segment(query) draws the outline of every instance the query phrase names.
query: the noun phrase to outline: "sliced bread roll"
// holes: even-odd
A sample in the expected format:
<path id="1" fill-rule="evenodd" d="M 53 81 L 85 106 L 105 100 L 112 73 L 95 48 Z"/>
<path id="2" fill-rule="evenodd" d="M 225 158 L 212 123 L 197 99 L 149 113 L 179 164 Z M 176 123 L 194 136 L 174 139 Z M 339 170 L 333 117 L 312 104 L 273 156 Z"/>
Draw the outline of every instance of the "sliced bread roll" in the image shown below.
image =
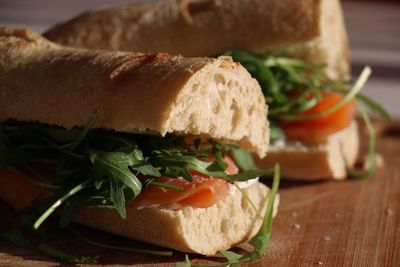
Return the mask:
<path id="1" fill-rule="evenodd" d="M 270 146 L 267 158 L 257 160 L 257 165 L 264 168 L 272 166 L 278 161 L 281 166 L 283 176 L 288 179 L 306 181 L 329 179 L 333 179 L 341 180 L 347 178 L 347 170 L 352 168 L 356 162 L 359 151 L 359 135 L 356 121 L 353 121 L 348 127 L 340 131 L 329 136 L 324 140 L 316 144 L 306 144 L 298 142 L 287 143 L 282 145 L 275 145 Z"/>
<path id="2" fill-rule="evenodd" d="M 228 249 L 234 245 L 248 240 L 256 234 L 261 225 L 265 213 L 269 190 L 265 185 L 257 182 L 248 187 L 241 190 L 245 191 L 246 197 L 237 188 L 225 199 L 208 208 L 197 208 L 187 207 L 177 210 L 165 209 L 156 207 L 139 209 L 132 206 L 127 208 L 127 216 L 125 220 L 121 219 L 115 210 L 107 210 L 85 209 L 74 219 L 82 224 L 126 237 L 176 249 L 180 251 L 191 253 L 197 253 L 205 255 L 214 255 L 219 251 Z M 274 216 L 276 215 L 279 202 L 279 195 L 274 200 Z"/>
<path id="3" fill-rule="evenodd" d="M 214 139 L 237 143 L 258 153 L 261 157 L 265 156 L 269 142 L 269 129 L 266 120 L 267 112 L 260 86 L 240 64 L 234 63 L 229 57 L 221 57 L 217 59 L 203 58 L 186 58 L 164 54 L 154 54 L 148 55 L 140 53 L 93 51 L 59 46 L 25 29 L 12 29 L 2 27 L 0 33 L 0 121 L 11 118 L 23 121 L 36 121 L 68 128 L 85 125 L 94 114 L 98 114 L 95 127 L 112 129 L 126 132 L 150 129 L 163 135 L 167 133 L 182 134 L 204 134 Z"/>
<path id="4" fill-rule="evenodd" d="M 156 52 L 163 51 L 174 54 L 181 54 L 185 56 L 212 56 L 227 50 L 233 49 L 254 52 L 265 52 L 273 48 L 288 47 L 289 55 L 299 57 L 311 62 L 321 64 L 327 64 L 328 73 L 333 77 L 346 76 L 349 70 L 349 55 L 348 42 L 344 25 L 341 7 L 339 0 L 235 0 L 208 0 L 188 1 L 188 5 L 186 10 L 174 0 L 153 3 L 133 4 L 118 6 L 113 6 L 85 13 L 67 22 L 56 26 L 45 33 L 46 37 L 61 44 L 80 47 L 130 51 Z M 184 17 L 187 11 L 191 19 Z"/>
<path id="5" fill-rule="evenodd" d="M 167 133 L 195 135 L 199 134 L 227 142 L 238 143 L 251 149 L 261 157 L 265 155 L 269 141 L 269 131 L 266 119 L 267 111 L 262 93 L 258 84 L 243 67 L 226 57 L 216 59 L 175 57 L 164 54 L 147 55 L 139 53 L 93 51 L 59 46 L 25 29 L 0 28 L 0 121 L 11 119 L 22 121 L 34 121 L 68 128 L 85 125 L 95 112 L 97 116 L 95 127 L 127 132 L 151 129 L 163 135 Z M 115 210 L 85 209 L 74 219 L 79 223 L 128 237 L 189 252 L 211 255 L 253 237 L 259 229 L 266 207 L 269 189 L 260 183 L 256 182 L 244 189 L 245 195 L 232 185 L 232 193 L 209 208 L 197 208 L 185 207 L 176 211 L 160 207 L 145 207 L 127 206 L 127 220 L 121 219 Z M 275 203 L 275 214 L 279 199 Z M 11 190 L 17 193 L 19 188 Z"/>

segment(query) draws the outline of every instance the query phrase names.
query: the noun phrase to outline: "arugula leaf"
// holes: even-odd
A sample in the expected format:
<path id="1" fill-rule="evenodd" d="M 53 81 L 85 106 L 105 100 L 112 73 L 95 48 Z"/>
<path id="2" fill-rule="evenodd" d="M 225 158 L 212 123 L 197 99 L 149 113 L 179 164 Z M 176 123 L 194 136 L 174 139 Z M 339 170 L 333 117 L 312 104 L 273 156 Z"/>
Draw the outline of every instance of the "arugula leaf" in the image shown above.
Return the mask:
<path id="1" fill-rule="evenodd" d="M 256 169 L 252 170 L 246 170 L 234 175 L 228 175 L 225 177 L 220 177 L 229 181 L 237 181 L 237 182 L 250 180 L 253 179 L 263 176 L 268 176 L 274 172 L 274 170 L 272 169 Z"/>
<path id="2" fill-rule="evenodd" d="M 144 162 L 130 166 L 131 168 L 132 169 L 137 171 L 143 174 L 143 175 L 147 175 L 155 177 L 160 177 L 161 175 L 161 174 L 158 169 L 151 165 L 149 162 L 146 161 Z"/>
<path id="3" fill-rule="evenodd" d="M 125 187 L 121 186 L 121 182 L 112 177 L 110 183 L 110 198 L 119 214 L 124 220 L 126 217 L 126 212 L 125 205 L 126 201 L 125 200 L 124 188 Z"/>
<path id="4" fill-rule="evenodd" d="M 232 149 L 232 155 L 236 164 L 243 170 L 254 170 L 259 168 L 256 166 L 252 157 L 247 151 L 241 148 L 236 148 Z"/>
<path id="5" fill-rule="evenodd" d="M 95 173 L 100 177 L 108 177 L 110 184 L 110 198 L 121 217 L 126 219 L 126 212 L 125 208 L 126 202 L 126 193 L 123 191 L 129 189 L 132 195 L 129 199 L 133 199 L 138 196 L 142 188 L 142 184 L 135 174 L 131 171 L 130 167 L 139 171 L 145 175 L 154 174 L 159 175 L 158 171 L 148 163 L 143 162 L 144 159 L 142 153 L 137 146 L 132 146 L 130 152 L 113 152 L 91 151 L 90 154 L 90 160 L 93 165 Z"/>
<path id="6" fill-rule="evenodd" d="M 129 153 L 117 152 L 110 152 L 92 151 L 90 154 L 90 159 L 93 165 L 94 169 L 99 176 L 104 176 L 112 178 L 115 182 L 114 183 L 115 186 L 118 180 L 119 181 L 132 190 L 136 197 L 140 193 L 142 185 L 138 178 L 132 172 L 129 168 L 131 166 L 139 163 L 143 159 L 141 155 L 134 151 Z"/>

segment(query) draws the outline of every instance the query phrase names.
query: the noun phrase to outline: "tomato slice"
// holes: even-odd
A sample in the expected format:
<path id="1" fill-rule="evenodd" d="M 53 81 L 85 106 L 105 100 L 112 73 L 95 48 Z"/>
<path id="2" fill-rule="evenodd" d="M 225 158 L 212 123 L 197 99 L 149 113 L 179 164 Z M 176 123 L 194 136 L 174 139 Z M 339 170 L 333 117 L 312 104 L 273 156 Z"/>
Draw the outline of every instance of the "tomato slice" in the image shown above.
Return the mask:
<path id="1" fill-rule="evenodd" d="M 282 121 L 278 123 L 282 128 L 288 140 L 297 141 L 307 141 L 311 142 L 325 138 L 329 135 L 345 128 L 349 126 L 355 115 L 355 101 L 352 99 L 344 105 L 331 114 L 314 119 L 301 121 Z M 327 91 L 322 93 L 322 98 L 316 106 L 302 113 L 308 115 L 321 113 L 334 105 L 344 97 L 343 95 L 337 92 Z"/>
<path id="2" fill-rule="evenodd" d="M 153 181 L 181 187 L 184 192 L 157 186 L 149 186 L 143 189 L 140 195 L 135 200 L 133 204 L 137 207 L 145 207 L 159 205 L 175 208 L 179 208 L 183 206 L 190 206 L 198 208 L 206 208 L 211 206 L 223 199 L 229 194 L 229 183 L 223 179 L 208 177 L 193 170 L 193 181 L 190 182 L 181 177 L 177 178 L 171 178 L 163 177 L 157 178 Z M 226 172 L 228 174 L 235 174 L 238 172 L 238 168 L 232 159 L 226 156 L 225 155 L 224 160 L 228 165 Z"/>

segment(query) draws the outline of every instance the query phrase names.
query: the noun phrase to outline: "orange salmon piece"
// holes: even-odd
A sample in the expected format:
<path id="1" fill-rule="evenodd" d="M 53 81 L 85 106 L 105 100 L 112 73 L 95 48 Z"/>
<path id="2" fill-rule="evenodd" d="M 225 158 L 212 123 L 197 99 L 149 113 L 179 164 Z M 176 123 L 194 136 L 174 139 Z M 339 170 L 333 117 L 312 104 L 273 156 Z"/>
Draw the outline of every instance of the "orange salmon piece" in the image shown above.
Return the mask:
<path id="1" fill-rule="evenodd" d="M 349 126 L 355 115 L 355 100 L 353 99 L 334 112 L 328 115 L 319 118 L 301 121 L 283 121 L 279 123 L 283 130 L 287 139 L 295 141 L 311 141 L 321 139 L 326 137 Z M 334 105 L 344 97 L 342 94 L 335 92 L 328 91 L 322 93 L 322 98 L 318 104 L 312 108 L 301 114 L 307 115 L 318 114 L 328 109 Z"/>
<path id="2" fill-rule="evenodd" d="M 162 177 L 154 179 L 155 182 L 164 183 L 176 186 L 183 188 L 183 192 L 158 186 L 149 186 L 143 189 L 139 196 L 134 200 L 133 204 L 137 207 L 144 207 L 158 205 L 167 206 L 177 208 L 184 206 L 190 206 L 198 208 L 207 208 L 224 199 L 229 193 L 230 186 L 228 182 L 222 179 L 218 178 L 207 177 L 195 171 L 192 172 L 193 180 L 194 181 L 190 182 L 181 177 L 177 178 L 172 178 Z M 233 160 L 226 156 L 224 160 L 228 165 L 226 172 L 228 174 L 234 174 L 238 173 L 238 168 L 233 161 Z"/>

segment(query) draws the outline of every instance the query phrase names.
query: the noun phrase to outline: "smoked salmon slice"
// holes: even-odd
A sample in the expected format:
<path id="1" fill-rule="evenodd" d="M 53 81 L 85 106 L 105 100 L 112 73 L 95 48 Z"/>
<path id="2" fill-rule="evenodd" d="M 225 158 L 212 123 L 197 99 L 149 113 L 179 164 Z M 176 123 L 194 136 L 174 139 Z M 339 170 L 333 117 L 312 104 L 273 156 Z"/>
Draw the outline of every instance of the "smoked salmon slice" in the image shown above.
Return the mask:
<path id="1" fill-rule="evenodd" d="M 341 130 L 349 126 L 355 115 L 355 100 L 353 99 L 332 113 L 318 118 L 300 121 L 281 121 L 279 124 L 282 128 L 285 134 L 287 140 L 298 141 L 308 141 L 312 142 L 326 137 L 331 134 Z M 324 91 L 322 95 L 321 99 L 316 106 L 302 113 L 306 115 L 318 114 L 326 110 L 334 105 L 342 99 L 344 95 L 337 92 L 329 91 Z"/>
<path id="2" fill-rule="evenodd" d="M 199 208 L 207 208 L 224 199 L 229 194 L 230 184 L 223 179 L 204 176 L 198 172 L 192 171 L 193 181 L 190 182 L 181 177 L 177 178 L 169 178 L 165 177 L 157 178 L 153 181 L 160 183 L 163 183 L 179 187 L 183 190 L 181 191 L 158 186 L 149 186 L 143 189 L 140 195 L 134 200 L 133 205 L 139 208 L 155 206 L 162 206 L 176 209 L 185 206 L 189 206 Z M 239 170 L 232 159 L 226 156 L 223 159 L 229 165 L 225 172 L 228 174 L 236 174 Z"/>

